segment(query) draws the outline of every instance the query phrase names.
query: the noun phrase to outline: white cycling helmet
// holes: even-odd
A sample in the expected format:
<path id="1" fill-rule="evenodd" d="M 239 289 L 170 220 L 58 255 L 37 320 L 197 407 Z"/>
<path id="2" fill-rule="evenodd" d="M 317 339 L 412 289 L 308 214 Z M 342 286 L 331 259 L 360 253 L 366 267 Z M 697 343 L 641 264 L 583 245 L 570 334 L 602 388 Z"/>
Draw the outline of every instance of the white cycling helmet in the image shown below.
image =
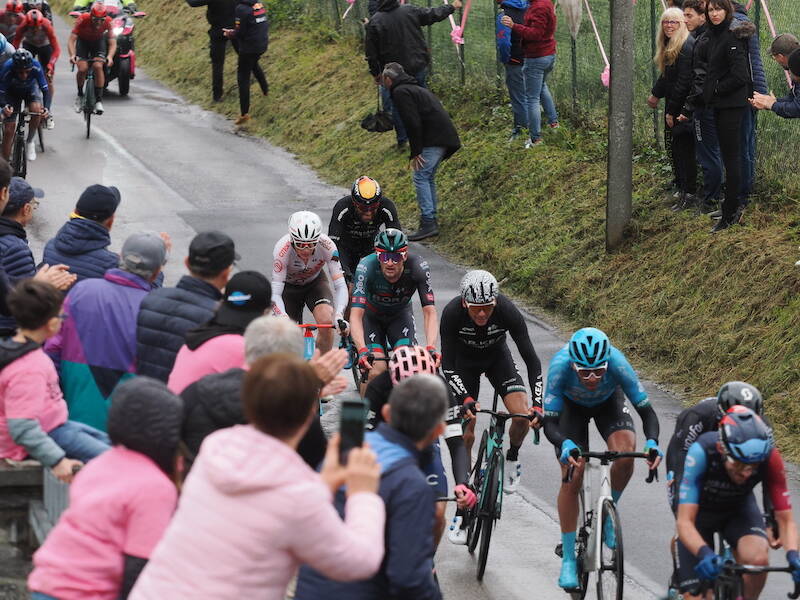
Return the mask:
<path id="1" fill-rule="evenodd" d="M 461 296 L 465 303 L 469 305 L 487 305 L 495 302 L 499 292 L 499 286 L 495 277 L 487 271 L 483 270 L 474 270 L 467 273 L 461 281 Z"/>
<path id="2" fill-rule="evenodd" d="M 288 223 L 290 236 L 294 243 L 317 243 L 322 232 L 322 223 L 320 217 L 315 213 L 308 211 L 300 211 L 292 214 L 289 219 Z"/>

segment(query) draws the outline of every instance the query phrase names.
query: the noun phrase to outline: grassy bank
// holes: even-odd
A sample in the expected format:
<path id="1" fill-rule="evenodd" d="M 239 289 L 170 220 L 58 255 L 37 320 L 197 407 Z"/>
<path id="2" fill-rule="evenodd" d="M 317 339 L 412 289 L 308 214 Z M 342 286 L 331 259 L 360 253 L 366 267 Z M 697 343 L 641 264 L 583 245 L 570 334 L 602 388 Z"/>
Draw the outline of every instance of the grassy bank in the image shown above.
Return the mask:
<path id="1" fill-rule="evenodd" d="M 658 379 L 672 382 L 693 397 L 713 393 L 721 382 L 735 377 L 755 382 L 768 396 L 768 406 L 786 450 L 800 458 L 800 409 L 795 401 L 800 393 L 800 285 L 794 264 L 800 221 L 796 203 L 778 194 L 759 199 L 748 213 L 747 226 L 709 236 L 709 218 L 670 213 L 662 195 L 666 172 L 661 155 L 645 148 L 638 150 L 634 171 L 634 219 L 626 247 L 610 256 L 604 252 L 605 136 L 602 123 L 566 122 L 562 130 L 545 132 L 545 146 L 527 152 L 506 142 L 511 113 L 492 90 L 446 89 L 433 85 L 452 114 L 462 138 L 463 149 L 443 166 L 438 177 L 442 230 L 436 248 L 465 264 L 486 267 L 507 280 L 506 289 L 529 302 L 554 311 L 577 326 L 591 323 L 608 331 L 613 341 Z M 294 26 L 274 31 L 266 63 L 271 96 L 262 98 L 253 87 L 252 132 L 289 149 L 333 183 L 347 185 L 360 173 L 375 176 L 399 205 L 406 224 L 417 219 L 406 154 L 395 151 L 393 134 L 370 134 L 359 128 L 360 119 L 374 106 L 375 92 L 357 44 L 325 29 Z M 151 15 L 137 27 L 139 56 L 146 70 L 183 94 L 188 100 L 211 107 L 205 12 L 184 5 L 143 0 L 139 5 Z M 233 55 L 227 66 L 225 102 L 212 107 L 233 117 L 238 112 Z"/>

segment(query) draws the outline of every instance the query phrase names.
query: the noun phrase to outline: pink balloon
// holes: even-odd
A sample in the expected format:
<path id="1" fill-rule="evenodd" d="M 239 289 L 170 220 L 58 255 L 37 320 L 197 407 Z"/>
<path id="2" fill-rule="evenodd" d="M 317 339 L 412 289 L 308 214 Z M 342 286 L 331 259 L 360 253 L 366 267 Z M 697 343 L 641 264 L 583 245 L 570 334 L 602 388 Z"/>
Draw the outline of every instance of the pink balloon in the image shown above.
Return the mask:
<path id="1" fill-rule="evenodd" d="M 606 66 L 600 76 L 602 84 L 607 88 L 609 87 L 610 83 L 610 67 Z"/>

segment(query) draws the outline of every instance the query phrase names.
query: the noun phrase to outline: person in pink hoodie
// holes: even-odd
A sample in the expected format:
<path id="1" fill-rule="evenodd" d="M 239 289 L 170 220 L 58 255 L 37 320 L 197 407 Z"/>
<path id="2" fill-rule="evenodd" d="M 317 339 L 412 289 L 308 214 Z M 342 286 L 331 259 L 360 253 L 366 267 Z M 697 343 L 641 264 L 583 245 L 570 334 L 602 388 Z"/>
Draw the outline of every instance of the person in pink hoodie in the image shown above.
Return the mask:
<path id="1" fill-rule="evenodd" d="M 271 284 L 264 275 L 256 271 L 242 271 L 233 276 L 226 286 L 223 300 L 211 321 L 187 332 L 184 345 L 180 348 L 168 381 L 168 387 L 173 393 L 180 394 L 187 387 L 207 375 L 224 372 L 232 368 L 242 368 L 245 364 L 245 344 L 243 335 L 250 322 L 271 310 Z"/>
<path id="2" fill-rule="evenodd" d="M 365 447 L 350 451 L 346 468 L 338 463 L 338 435 L 331 439 L 321 473 L 314 472 L 295 451 L 315 415 L 320 384 L 311 365 L 291 354 L 273 354 L 255 361 L 245 377 L 241 394 L 248 424 L 217 431 L 206 438 L 185 484 L 177 512 L 130 595 L 130 600 L 188 600 L 197 598 L 283 600 L 287 585 L 300 564 L 308 564 L 336 580 L 358 580 L 370 577 L 379 570 L 384 554 L 385 507 L 377 493 L 380 475 L 374 452 Z M 333 492 L 345 484 L 347 497 L 343 522 L 332 504 Z"/>

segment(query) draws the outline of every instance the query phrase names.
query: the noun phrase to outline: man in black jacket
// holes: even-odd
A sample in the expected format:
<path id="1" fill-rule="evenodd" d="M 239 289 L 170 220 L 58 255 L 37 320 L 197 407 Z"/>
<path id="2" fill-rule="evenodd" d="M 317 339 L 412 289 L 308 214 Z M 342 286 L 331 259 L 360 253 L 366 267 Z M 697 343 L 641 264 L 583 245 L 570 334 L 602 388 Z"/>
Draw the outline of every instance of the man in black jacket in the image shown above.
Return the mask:
<path id="1" fill-rule="evenodd" d="M 268 46 L 269 24 L 265 6 L 258 0 L 239 0 L 235 13 L 235 29 L 224 29 L 224 35 L 229 38 L 238 42 L 239 59 L 237 68 L 240 108 L 240 117 L 236 120 L 235 125 L 244 125 L 249 119 L 251 74 L 256 78 L 264 95 L 268 95 L 268 84 L 264 73 L 258 62 L 262 54 L 266 52 Z"/>
<path id="2" fill-rule="evenodd" d="M 190 7 L 196 7 L 207 6 L 206 16 L 210 27 L 208 31 L 210 56 L 212 67 L 212 95 L 215 102 L 221 101 L 223 94 L 223 71 L 226 51 L 227 39 L 222 30 L 234 27 L 236 0 L 185 0 Z M 232 45 L 237 51 L 237 44 L 233 40 Z"/>
<path id="3" fill-rule="evenodd" d="M 190 274 L 183 276 L 175 288 L 159 288 L 149 293 L 141 303 L 137 321 L 137 374 L 149 376 L 167 382 L 177 354 L 184 341 L 186 332 L 211 320 L 222 295 L 221 291 L 229 280 L 236 256 L 233 239 L 218 230 L 199 233 L 191 242 L 186 264 Z"/>
<path id="4" fill-rule="evenodd" d="M 380 86 L 380 75 L 384 67 L 391 62 L 398 63 L 425 88 L 430 55 L 421 27 L 444 20 L 463 5 L 460 0 L 454 0 L 452 4 L 444 4 L 435 8 L 424 8 L 410 4 L 400 4 L 398 0 L 379 0 L 369 3 L 370 19 L 366 26 L 365 52 L 370 72 Z M 401 117 L 394 106 L 388 90 L 383 86 L 382 91 L 384 109 L 392 112 L 397 139 L 398 147 L 402 147 L 409 139 Z"/>
<path id="5" fill-rule="evenodd" d="M 459 137 L 449 115 L 437 97 L 427 89 L 419 85 L 415 78 L 408 75 L 400 64 L 393 62 L 385 66 L 382 77 L 384 87 L 390 90 L 393 101 L 408 132 L 412 178 L 416 190 L 417 200 L 420 210 L 420 225 L 419 230 L 408 235 L 409 240 L 418 241 L 438 234 L 435 176 L 440 163 L 456 152 L 461 146 Z"/>

